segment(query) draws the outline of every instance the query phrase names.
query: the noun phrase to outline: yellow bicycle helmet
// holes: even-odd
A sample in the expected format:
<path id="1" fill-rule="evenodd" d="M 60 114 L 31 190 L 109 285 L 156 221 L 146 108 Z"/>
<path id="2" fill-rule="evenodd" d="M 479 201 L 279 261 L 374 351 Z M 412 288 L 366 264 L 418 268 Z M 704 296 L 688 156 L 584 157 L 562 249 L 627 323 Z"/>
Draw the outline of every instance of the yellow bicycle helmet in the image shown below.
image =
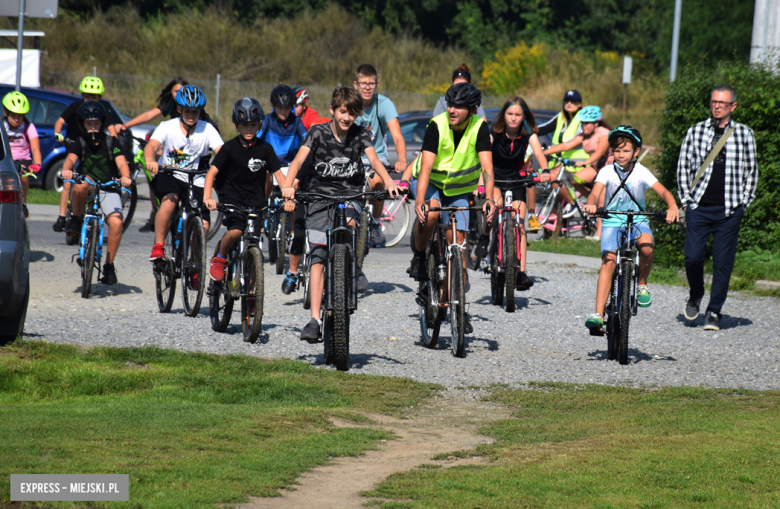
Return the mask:
<path id="1" fill-rule="evenodd" d="M 83 94 L 87 94 L 104 95 L 105 89 L 102 81 L 100 78 L 88 76 L 83 79 L 80 84 L 79 88 L 79 92 Z"/>
<path id="2" fill-rule="evenodd" d="M 24 94 L 16 91 L 12 91 L 5 95 L 2 102 L 5 109 L 10 112 L 23 115 L 28 113 L 30 109 L 30 105 L 28 100 Z"/>

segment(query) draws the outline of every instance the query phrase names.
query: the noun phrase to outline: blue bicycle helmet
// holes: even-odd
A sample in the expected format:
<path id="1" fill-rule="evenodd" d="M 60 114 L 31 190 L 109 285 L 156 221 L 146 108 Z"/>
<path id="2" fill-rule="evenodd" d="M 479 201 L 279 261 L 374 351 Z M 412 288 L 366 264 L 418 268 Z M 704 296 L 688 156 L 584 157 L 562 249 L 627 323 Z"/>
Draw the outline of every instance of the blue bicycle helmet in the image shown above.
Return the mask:
<path id="1" fill-rule="evenodd" d="M 642 145 L 642 138 L 638 130 L 630 126 L 625 125 L 621 125 L 616 128 L 609 133 L 608 140 L 610 143 L 613 139 L 621 137 L 630 139 L 634 143 L 636 147 L 641 149 Z"/>
<path id="2" fill-rule="evenodd" d="M 579 115 L 579 120 L 582 122 L 588 122 L 586 123 L 601 121 L 602 119 L 602 113 L 599 106 L 586 106 L 580 110 Z"/>
<path id="3" fill-rule="evenodd" d="M 176 96 L 176 103 L 184 108 L 193 109 L 198 109 L 200 110 L 204 108 L 206 104 L 206 97 L 202 90 L 192 85 L 184 85 L 179 91 Z"/>

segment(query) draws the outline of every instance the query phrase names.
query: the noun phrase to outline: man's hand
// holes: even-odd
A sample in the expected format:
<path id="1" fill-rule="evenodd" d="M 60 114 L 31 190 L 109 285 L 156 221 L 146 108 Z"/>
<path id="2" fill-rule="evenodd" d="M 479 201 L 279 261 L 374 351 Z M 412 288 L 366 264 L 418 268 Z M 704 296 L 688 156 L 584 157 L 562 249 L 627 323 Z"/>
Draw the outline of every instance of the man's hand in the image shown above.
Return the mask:
<path id="1" fill-rule="evenodd" d="M 159 166 L 157 162 L 155 161 L 146 161 L 147 170 L 151 172 L 155 176 L 159 170 Z"/>
<path id="2" fill-rule="evenodd" d="M 666 221 L 670 224 L 678 221 L 679 217 L 679 210 L 676 206 L 667 210 L 667 214 Z"/>
<path id="3" fill-rule="evenodd" d="M 587 214 L 592 215 L 596 213 L 597 209 L 597 205 L 593 205 L 587 204 L 585 206 L 584 204 L 584 209 Z"/>
<path id="4" fill-rule="evenodd" d="M 482 206 L 483 213 L 486 217 L 488 223 L 492 222 L 496 209 L 496 207 L 492 200 L 485 200 Z"/>
<path id="5" fill-rule="evenodd" d="M 414 208 L 417 217 L 420 222 L 424 224 L 426 219 L 426 217 L 422 210 L 423 204 L 424 206 L 424 202 L 417 203 L 416 201 L 415 206 L 415 210 Z"/>
<path id="6" fill-rule="evenodd" d="M 73 171 L 71 170 L 63 170 L 61 174 L 62 178 L 65 180 L 69 180 L 73 178 Z"/>
<path id="7" fill-rule="evenodd" d="M 408 163 L 404 161 L 397 161 L 395 164 L 395 171 L 401 173 L 403 173 L 406 169 L 408 165 Z"/>
<path id="8" fill-rule="evenodd" d="M 295 193 L 295 188 L 286 186 L 282 188 L 282 195 L 285 199 L 290 200 L 294 199 Z"/>
<path id="9" fill-rule="evenodd" d="M 129 189 L 130 188 L 132 184 L 132 180 L 128 177 L 121 177 L 120 180 L 120 184 L 121 186 Z"/>
<path id="10" fill-rule="evenodd" d="M 574 164 L 575 167 L 584 167 L 586 166 L 585 161 L 576 161 Z"/>
<path id="11" fill-rule="evenodd" d="M 216 210 L 217 206 L 217 204 L 216 200 L 212 199 L 208 199 L 204 200 L 204 205 L 211 211 L 212 211 Z"/>

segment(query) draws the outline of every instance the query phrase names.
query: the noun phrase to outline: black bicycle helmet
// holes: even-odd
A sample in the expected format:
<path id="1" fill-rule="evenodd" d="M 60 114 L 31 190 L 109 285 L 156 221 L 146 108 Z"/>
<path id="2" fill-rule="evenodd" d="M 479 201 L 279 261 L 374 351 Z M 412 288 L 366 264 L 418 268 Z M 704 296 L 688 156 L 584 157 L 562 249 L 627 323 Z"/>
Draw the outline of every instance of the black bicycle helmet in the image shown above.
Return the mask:
<path id="1" fill-rule="evenodd" d="M 293 108 L 295 105 L 296 98 L 291 88 L 286 85 L 279 85 L 273 89 L 270 96 L 270 102 L 273 106 L 282 107 L 287 106 Z"/>
<path id="2" fill-rule="evenodd" d="M 258 100 L 248 97 L 244 97 L 236 102 L 233 109 L 232 118 L 233 124 L 261 121 L 265 115 L 262 107 Z"/>
<path id="3" fill-rule="evenodd" d="M 449 87 L 445 95 L 445 99 L 446 103 L 469 108 L 480 107 L 482 95 L 480 90 L 470 83 L 459 83 Z"/>
<path id="4" fill-rule="evenodd" d="M 104 130 L 106 127 L 106 123 L 107 111 L 105 107 L 101 102 L 95 101 L 87 101 L 80 105 L 77 111 L 79 126 L 84 137 L 90 137 L 92 142 L 97 142 L 101 140 L 104 135 Z M 84 126 L 84 120 L 101 120 L 101 127 L 97 133 L 89 133 Z"/>
<path id="5" fill-rule="evenodd" d="M 608 140 L 610 143 L 613 139 L 621 137 L 630 139 L 635 144 L 636 148 L 641 149 L 643 144 L 641 135 L 638 130 L 630 126 L 625 125 L 621 125 L 616 128 L 609 133 Z"/>

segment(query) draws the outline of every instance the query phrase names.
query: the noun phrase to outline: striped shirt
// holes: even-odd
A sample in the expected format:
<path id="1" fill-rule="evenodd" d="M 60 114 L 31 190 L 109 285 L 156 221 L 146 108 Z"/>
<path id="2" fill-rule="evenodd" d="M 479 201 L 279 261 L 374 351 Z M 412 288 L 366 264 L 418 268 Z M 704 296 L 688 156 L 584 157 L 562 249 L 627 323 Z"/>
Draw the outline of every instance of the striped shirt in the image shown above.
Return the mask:
<path id="1" fill-rule="evenodd" d="M 756 188 L 758 177 L 755 137 L 751 129 L 730 119 L 726 128 L 734 127 L 734 131 L 725 144 L 726 162 L 725 187 L 725 216 L 729 216 L 740 206 L 748 207 L 756 197 Z M 678 191 L 682 206 L 690 204 L 693 209 L 697 207 L 704 194 L 713 171 L 714 163 L 711 163 L 693 189 L 689 188 L 696 174 L 714 145 L 715 130 L 711 118 L 692 126 L 688 131 L 681 147 L 677 169 Z"/>

